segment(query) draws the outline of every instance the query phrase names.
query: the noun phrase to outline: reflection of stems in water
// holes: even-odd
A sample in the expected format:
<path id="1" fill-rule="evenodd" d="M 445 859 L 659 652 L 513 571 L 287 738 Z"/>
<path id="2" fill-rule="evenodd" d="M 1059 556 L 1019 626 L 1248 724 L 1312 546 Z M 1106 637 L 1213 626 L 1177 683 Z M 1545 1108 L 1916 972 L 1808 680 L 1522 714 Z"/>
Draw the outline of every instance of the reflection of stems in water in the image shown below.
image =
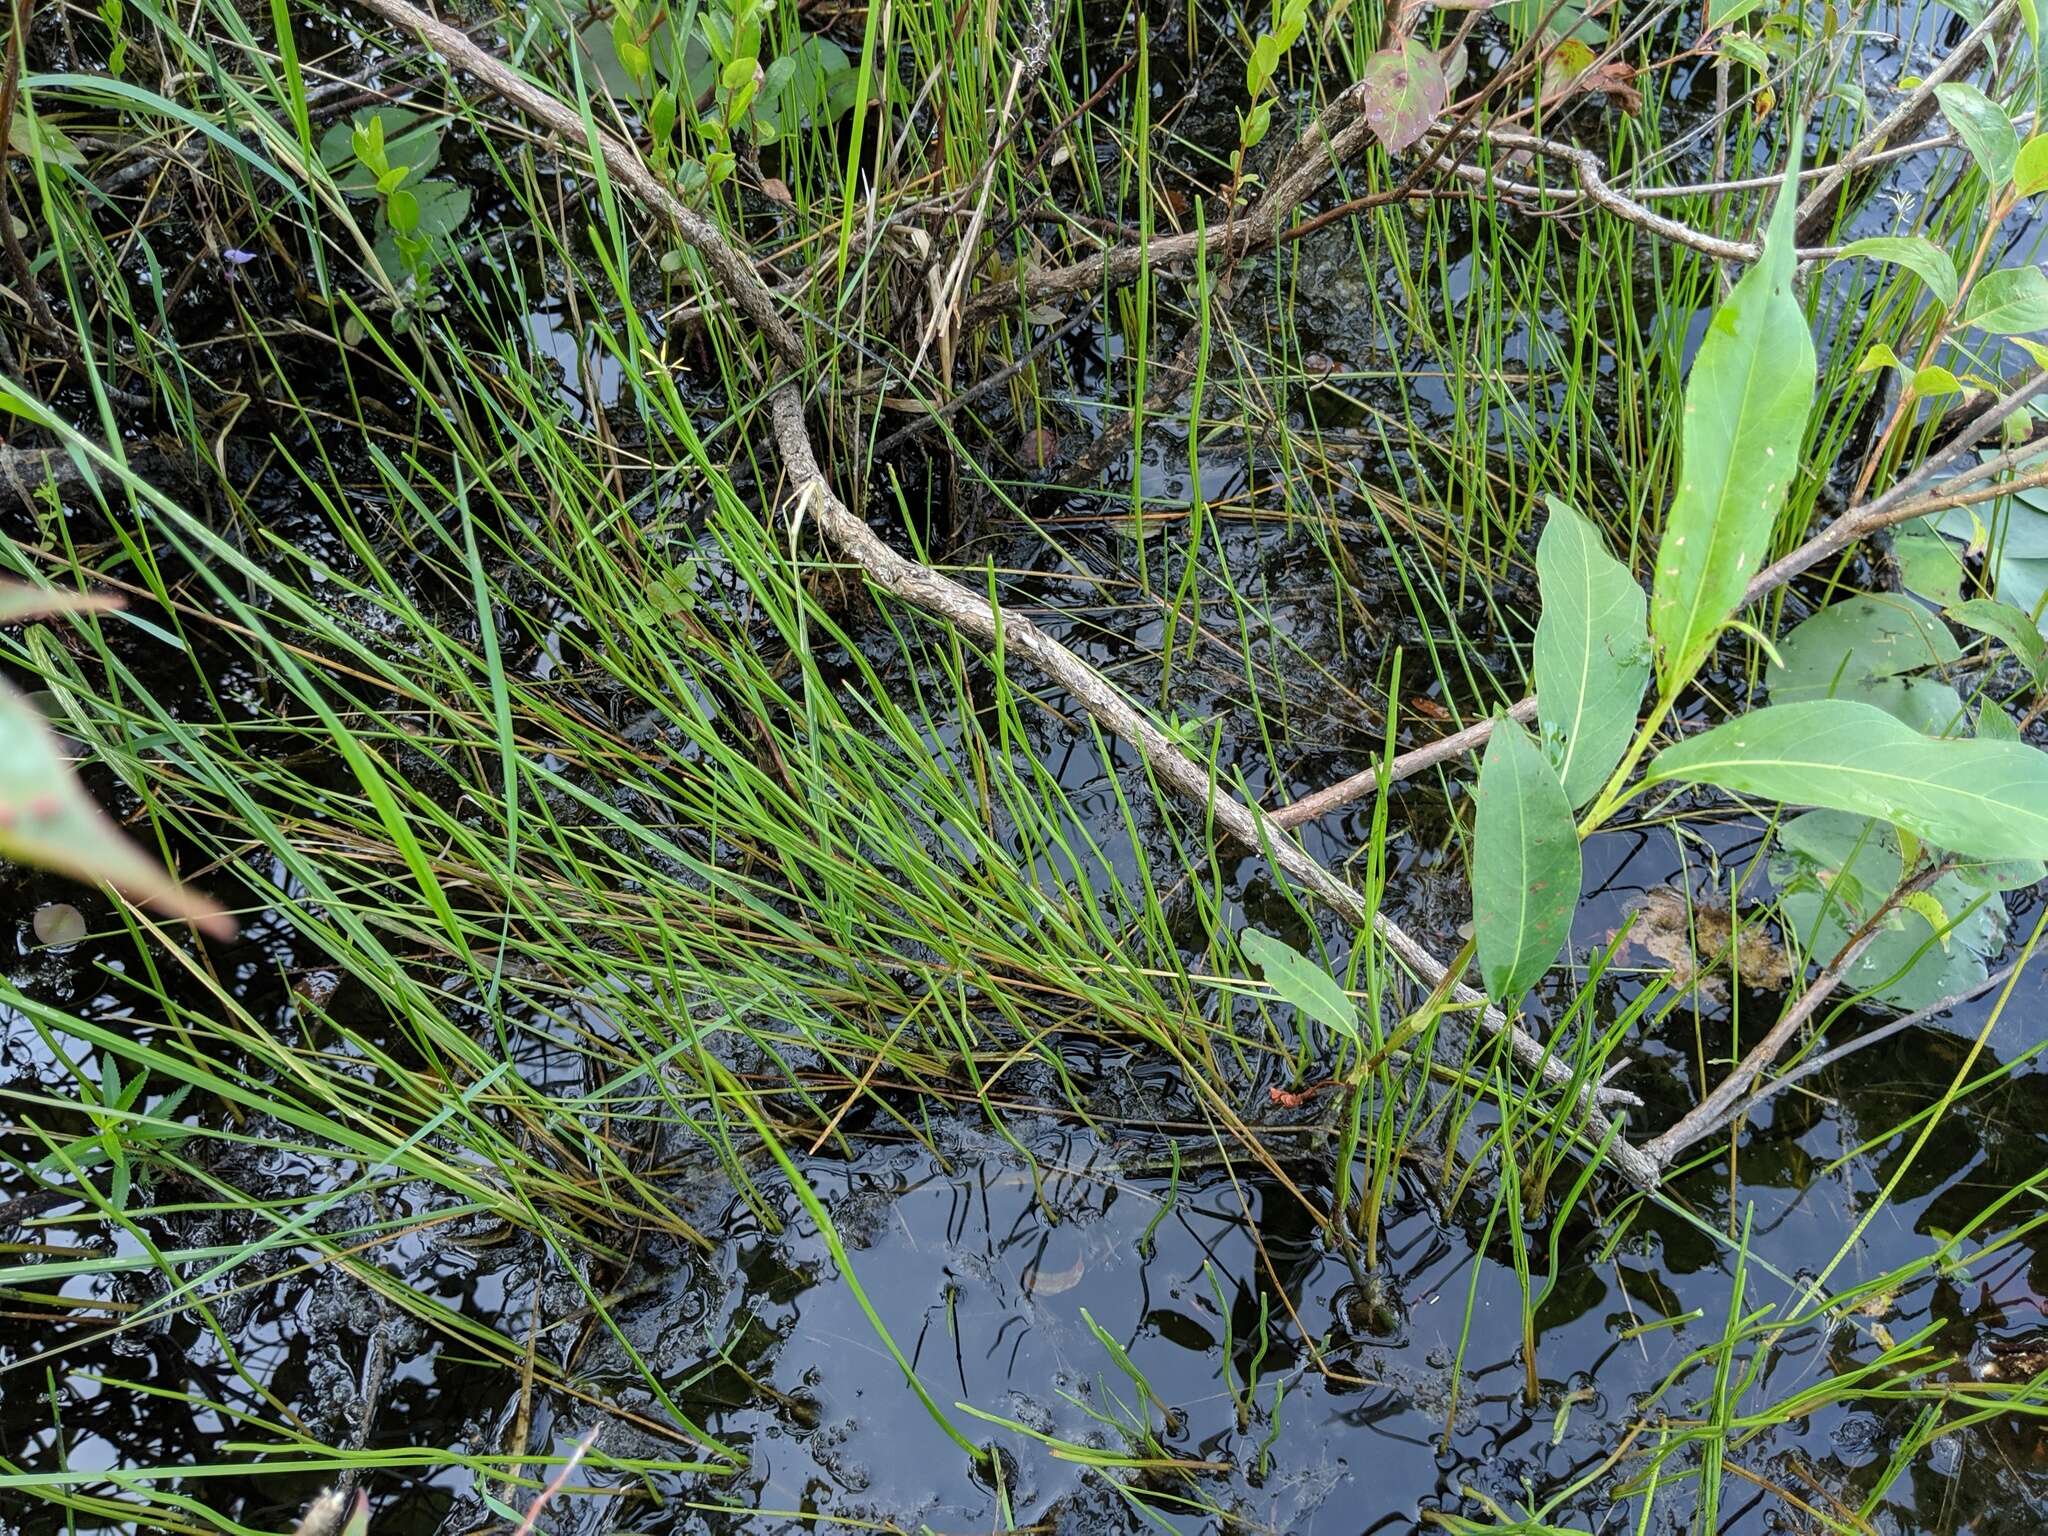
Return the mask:
<path id="1" fill-rule="evenodd" d="M 1262 1481 L 1267 1476 L 1270 1464 L 1270 1452 L 1280 1433 L 1282 1420 L 1281 1412 L 1287 1383 L 1283 1376 L 1275 1382 L 1273 1403 L 1270 1411 L 1268 1431 L 1258 1447 L 1256 1462 L 1256 1476 Z"/>
<path id="2" fill-rule="evenodd" d="M 1204 1268 L 1217 1302 L 1223 1331 L 1221 1351 L 1223 1382 L 1234 1404 L 1238 1424 L 1241 1432 L 1248 1426 L 1249 1416 L 1245 1395 L 1239 1391 L 1234 1364 L 1234 1338 L 1231 1308 L 1225 1296 L 1213 1262 L 1204 1260 Z"/>

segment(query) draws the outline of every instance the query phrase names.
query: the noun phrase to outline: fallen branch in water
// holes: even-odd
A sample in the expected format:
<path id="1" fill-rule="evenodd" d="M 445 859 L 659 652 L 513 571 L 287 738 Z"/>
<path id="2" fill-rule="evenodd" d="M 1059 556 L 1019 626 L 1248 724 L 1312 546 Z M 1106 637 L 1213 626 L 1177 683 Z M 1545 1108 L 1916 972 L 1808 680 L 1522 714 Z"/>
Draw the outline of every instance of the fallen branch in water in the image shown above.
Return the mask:
<path id="1" fill-rule="evenodd" d="M 992 647 L 997 666 L 1015 653 L 1070 693 L 1101 726 L 1137 750 L 1150 771 L 1166 786 L 1207 809 L 1216 827 L 1275 866 L 1355 927 L 1370 926 L 1400 961 L 1431 986 L 1446 984 L 1446 968 L 1415 939 L 1307 853 L 1265 812 L 1224 792 L 1207 771 L 1079 656 L 1034 624 L 891 548 L 834 494 L 817 460 L 805 422 L 801 386 L 791 377 L 772 388 L 769 404 L 775 439 L 791 483 L 798 517 L 812 517 L 830 546 L 859 566 L 869 582 Z M 403 0 L 360 0 L 366 9 L 416 34 L 495 93 L 561 135 L 566 144 L 593 146 L 613 178 L 674 228 L 758 329 L 782 363 L 795 370 L 807 361 L 803 346 L 754 268 L 717 227 L 682 203 L 632 149 L 508 67 L 465 35 Z M 1506 1038 L 1516 1058 L 1548 1083 L 1577 1091 L 1592 1140 L 1599 1143 L 1613 1130 L 1596 1085 L 1580 1085 L 1550 1050 L 1490 1006 L 1479 1012 L 1485 1028 Z M 1617 1133 L 1608 1145 L 1608 1163 L 1641 1188 L 1655 1187 L 1657 1167 Z M 1325 174 L 1320 158 L 1277 179 L 1262 205 L 1290 206 Z M 1369 131 L 1356 112 L 1329 134 L 1329 151 Z M 1470 987 L 1451 981 L 1453 996 L 1469 1005 L 1484 1002 Z M 1321 149 L 1304 137 L 1307 154 Z"/>
<path id="2" fill-rule="evenodd" d="M 1907 1030 L 1924 1025 L 1953 1009 L 2007 984 L 2021 965 L 2016 961 L 1987 976 L 1983 981 L 1870 1031 L 1795 1066 L 1760 1087 L 1718 1121 L 1700 1125 L 1694 1140 L 1713 1134 L 1738 1113 L 1747 1116 L 1770 1099 L 1852 1055 L 1875 1046 Z"/>
<path id="3" fill-rule="evenodd" d="M 1660 214 L 1608 183 L 1606 163 L 1590 149 L 1519 130 L 1496 127 L 1485 130 L 1465 130 L 1476 140 L 1482 140 L 1498 151 L 1530 154 L 1568 165 L 1584 198 L 1617 219 L 1636 226 L 1661 239 L 1723 261 L 1745 264 L 1757 261 L 1763 252 L 1758 243 L 1726 240 L 1695 230 L 1682 222 Z M 1477 180 L 1509 195 L 1548 200 L 1561 195 L 1556 190 L 1505 180 L 1493 169 L 1458 163 L 1448 167 L 1454 176 L 1470 181 Z M 1815 247 L 1797 251 L 1800 260 L 1826 259 L 1839 253 L 1837 247 Z"/>

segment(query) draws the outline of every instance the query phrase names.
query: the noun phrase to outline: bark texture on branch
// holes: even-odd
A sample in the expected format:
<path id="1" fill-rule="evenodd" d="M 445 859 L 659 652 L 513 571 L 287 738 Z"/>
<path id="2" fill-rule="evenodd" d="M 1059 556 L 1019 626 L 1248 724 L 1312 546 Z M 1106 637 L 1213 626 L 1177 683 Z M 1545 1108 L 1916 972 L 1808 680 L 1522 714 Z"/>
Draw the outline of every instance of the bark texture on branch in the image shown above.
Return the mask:
<path id="1" fill-rule="evenodd" d="M 1208 810 L 1222 830 L 1272 863 L 1354 927 L 1368 924 L 1365 900 L 1308 854 L 1266 813 L 1220 790 L 1207 771 L 1075 653 L 1026 619 L 998 610 L 979 594 L 892 549 L 834 494 L 815 455 L 804 419 L 802 389 L 793 376 L 774 387 L 769 404 L 775 437 L 802 513 L 815 518 L 828 543 L 881 588 L 1005 653 L 1017 654 L 1073 695 L 1102 726 L 1135 748 L 1162 783 Z M 367 10 L 412 32 L 495 93 L 573 144 L 590 144 L 616 181 L 671 224 L 792 372 L 806 363 L 803 346 L 754 268 L 714 225 L 682 203 L 651 171 L 633 148 L 603 131 L 458 32 L 404 0 L 360 0 Z M 1355 149 L 1369 132 L 1349 93 L 1317 122 L 1260 207 L 1276 206 L 1282 191 L 1296 199 L 1320 181 L 1336 158 Z M 1578 1088 L 1591 1139 L 1598 1143 L 1612 1127 L 1594 1085 L 1575 1085 L 1572 1073 L 1539 1042 L 1488 1006 L 1479 1014 L 1488 1031 L 1505 1035 L 1517 1059 L 1553 1086 Z M 1371 913 L 1370 925 L 1397 958 L 1432 986 L 1444 982 L 1446 969 L 1415 939 L 1382 913 Z M 1657 1183 L 1657 1167 L 1618 1133 L 1607 1151 L 1610 1165 L 1643 1189 Z M 1483 1001 L 1460 982 L 1453 994 L 1469 1004 Z"/>

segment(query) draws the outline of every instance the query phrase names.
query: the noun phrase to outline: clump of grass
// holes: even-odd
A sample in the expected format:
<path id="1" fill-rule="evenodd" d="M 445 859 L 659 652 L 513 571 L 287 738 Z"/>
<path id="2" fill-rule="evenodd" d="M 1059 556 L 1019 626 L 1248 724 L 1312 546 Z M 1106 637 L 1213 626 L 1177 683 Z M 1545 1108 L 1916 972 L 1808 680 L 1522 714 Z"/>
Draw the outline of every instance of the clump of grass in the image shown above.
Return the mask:
<path id="1" fill-rule="evenodd" d="M 1383 1231 L 1406 1169 L 1431 1162 L 1451 1205 L 1483 1213 L 1465 1301 L 1510 1276 L 1531 1407 L 1564 1232 L 1589 1210 L 1620 1232 L 1569 1108 L 1662 1001 L 1646 992 L 1607 1014 L 1600 956 L 1550 1034 L 1569 1086 L 1542 1094 L 1364 937 L 1342 949 L 1286 886 L 1252 887 L 1218 858 L 1211 829 L 995 656 L 867 594 L 819 550 L 762 451 L 760 340 L 705 304 L 700 274 L 567 147 L 536 142 L 386 37 L 375 87 L 447 129 L 442 155 L 487 214 L 419 251 L 378 252 L 404 204 L 351 191 L 320 148 L 368 61 L 312 49 L 352 21 L 316 7 L 280 33 L 210 0 L 189 18 L 142 5 L 167 87 L 98 69 L 31 77 L 27 104 L 72 132 L 160 139 L 170 213 L 139 216 L 117 175 L 40 170 L 33 197 L 44 284 L 70 328 L 7 403 L 66 458 L 64 498 L 5 550 L 16 572 L 128 592 L 134 611 L 5 640 L 123 796 L 132 825 L 276 940 L 232 972 L 139 915 L 107 1010 L 60 1006 L 10 982 L 0 996 L 59 1072 L 4 1094 L 18 1159 L 123 1256 L 7 1263 L 0 1286 L 103 1302 L 123 1276 L 160 1276 L 161 1293 L 91 1336 L 189 1311 L 237 1359 L 213 1298 L 291 1267 L 337 1269 L 462 1349 L 559 1394 L 579 1389 L 501 1319 L 463 1315 L 399 1282 L 386 1255 L 460 1222 L 520 1233 L 556 1259 L 631 1361 L 674 1456 L 590 1459 L 610 1472 L 730 1475 L 745 1452 L 693 1418 L 613 1319 L 605 1294 L 643 1238 L 710 1243 L 675 1199 L 676 1172 L 713 1166 L 772 1223 L 774 1181 L 878 1128 L 922 1140 L 931 1106 L 956 1102 L 1010 1136 L 1017 1103 L 1109 1125 L 1117 1108 L 1072 1071 L 1069 1048 L 1093 1043 L 1175 1063 L 1190 1112 L 1257 1155 L 1261 1094 L 1331 1077 L 1336 1171 L 1327 1191 L 1287 1185 L 1374 1296 L 1384 1282 Z M 1593 214 L 1574 232 L 1487 198 L 1362 209 L 1251 261 L 1201 256 L 970 326 L 921 279 L 987 204 L 961 283 L 984 288 L 1194 225 L 1246 157 L 1200 97 L 1264 23 L 997 8 L 975 14 L 877 6 L 834 35 L 851 87 L 700 192 L 703 208 L 762 261 L 805 318 L 812 394 L 839 473 L 961 577 L 1092 642 L 1227 783 L 1278 800 L 1352 757 L 1389 756 L 1421 697 L 1458 721 L 1519 695 L 1530 522 L 1539 491 L 1575 497 L 1637 562 L 1654 543 L 1673 466 L 1687 318 L 1717 293 L 1712 262 Z M 1816 1283 L 1792 1306 L 1759 1310 L 1737 1282 L 1721 1335 L 1675 1367 L 1663 1398 L 1703 1395 L 1700 1417 L 1620 1431 L 1603 1463 L 1499 1528 L 1531 1528 L 1591 1493 L 1643 1505 L 1693 1482 L 1708 1526 L 1741 1448 L 1836 1401 L 1908 1401 L 1919 1412 L 1899 1459 L 1990 1412 L 2038 1412 L 2029 1392 L 1946 1389 L 1923 1333 L 1776 1401 L 1758 1402 L 1772 1352 L 1855 1311 Z M 236 1366 L 235 1451 L 206 1466 L 84 1471 L 6 1465 L 0 1480 L 87 1520 L 237 1530 L 201 1482 L 462 1471 L 538 1491 L 546 1458 L 315 1444 Z M 1825 366 L 1806 461 L 1840 460 L 1881 385 L 1856 365 L 1875 339 L 1904 351 L 1929 322 L 1900 278 L 1811 286 Z M 1656 59 L 1679 25 L 1665 9 L 1630 23 L 1645 104 L 1612 135 L 1618 169 L 1682 173 L 1769 157 L 1758 113 L 1699 123 Z M 542 87 L 655 151 L 656 76 L 617 87 L 618 42 L 544 6 L 502 40 Z M 1122 1449 L 1063 1445 L 1156 1510 L 1226 1518 L 1154 1428 L 1157 1394 L 1106 1333 L 1095 1334 L 1130 1392 L 1091 1412 Z M 1245 916 L 1325 951 L 1363 1006 L 1357 1046 L 1332 1042 L 1243 982 Z M 1282 99 L 1305 122 L 1363 68 L 1377 19 L 1359 13 L 1313 31 Z M 1055 503 L 1025 443 L 1123 422 L 1134 444 L 1083 499 Z M 1393 897 L 1403 824 L 1380 798 L 1358 855 L 1372 904 Z M 1665 205 L 1702 232 L 1746 235 L 1755 197 L 1700 193 Z M 1920 205 L 1944 239 L 1981 228 L 1983 190 L 1962 177 Z M 1072 312 L 1098 314 L 1105 376 L 1041 344 Z M 759 56 L 793 59 L 823 35 L 788 6 L 764 18 Z M 1327 206 L 1388 192 L 1402 171 L 1379 155 L 1339 172 Z M 710 165 L 734 120 L 672 119 L 673 157 Z M 203 1248 L 164 1240 L 165 1192 L 235 1235 Z M 304 1189 L 266 1187 L 242 1166 L 254 1146 L 305 1161 Z M 1835 491 L 1821 474 L 1798 482 L 1778 536 L 1790 544 Z M 943 1404 L 918 1387 L 930 1412 L 972 1457 L 989 1408 Z M 1010 100 L 1015 60 L 1048 25 L 1066 52 Z M 1242 1435 L 1281 1403 L 1225 1364 Z M 404 1187 L 431 1197 L 369 1224 L 345 1213 Z M 870 450 L 945 407 L 906 461 Z M 1896 1291 L 1955 1261 L 1966 1234 L 1892 1279 Z M 2028 1234 L 1990 1208 L 1980 1259 Z M 1797 50 L 1786 89 L 1843 62 Z M 966 400 L 970 383 L 1032 358 L 1000 389 Z M 807 1201 L 850 1284 L 856 1263 Z M 1934 418 L 1893 450 L 1925 453 Z"/>

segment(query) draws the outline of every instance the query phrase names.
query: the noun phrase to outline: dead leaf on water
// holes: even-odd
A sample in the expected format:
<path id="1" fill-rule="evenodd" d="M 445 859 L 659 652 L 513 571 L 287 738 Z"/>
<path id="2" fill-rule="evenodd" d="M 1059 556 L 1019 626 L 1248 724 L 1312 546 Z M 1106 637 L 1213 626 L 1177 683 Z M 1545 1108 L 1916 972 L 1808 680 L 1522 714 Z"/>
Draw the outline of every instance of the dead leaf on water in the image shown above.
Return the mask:
<path id="1" fill-rule="evenodd" d="M 1692 899 L 1670 886 L 1656 886 L 1644 892 L 1622 953 L 1638 948 L 1669 971 L 1674 986 L 1682 989 L 1698 979 L 1703 996 L 1725 1001 L 1727 984 L 1722 976 L 1733 940 L 1735 967 L 1744 985 L 1767 990 L 1781 990 L 1791 980 L 1792 968 L 1788 957 L 1759 922 L 1748 922 L 1734 938 L 1734 915 L 1727 907 Z"/>

